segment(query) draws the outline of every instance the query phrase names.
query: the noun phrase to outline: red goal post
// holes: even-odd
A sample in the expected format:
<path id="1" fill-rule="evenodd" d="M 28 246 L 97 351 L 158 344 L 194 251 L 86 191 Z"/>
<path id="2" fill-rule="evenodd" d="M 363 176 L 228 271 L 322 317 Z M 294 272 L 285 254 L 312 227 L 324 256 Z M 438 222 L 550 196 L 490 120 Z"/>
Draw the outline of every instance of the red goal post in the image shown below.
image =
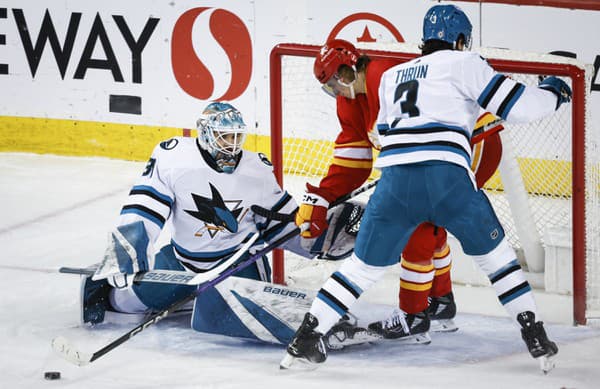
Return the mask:
<path id="1" fill-rule="evenodd" d="M 549 161 L 545 158 L 520 157 L 517 166 L 523 169 L 519 175 L 530 175 L 532 180 L 540 176 L 546 176 L 545 171 L 567 166 L 569 171 L 565 173 L 565 180 L 570 181 L 570 187 L 557 196 L 570 203 L 572 240 L 572 284 L 574 323 L 585 324 L 589 301 L 588 290 L 592 287 L 594 301 L 591 310 L 600 312 L 600 296 L 598 282 L 594 279 L 594 284 L 586 283 L 586 276 L 589 272 L 588 256 L 594 255 L 594 261 L 600 262 L 600 258 L 595 257 L 599 245 L 595 240 L 591 248 L 586 241 L 586 233 L 597 232 L 598 221 L 595 213 L 591 215 L 586 213 L 586 197 L 592 197 L 592 204 L 598 205 L 598 193 L 599 189 L 594 164 L 586 159 L 586 127 L 588 91 L 586 87 L 591 79 L 590 70 L 571 59 L 564 59 L 549 55 L 525 55 L 507 50 L 493 49 L 488 51 L 478 50 L 498 72 L 533 76 L 544 75 L 554 75 L 570 79 L 574 98 L 570 107 L 570 118 L 564 119 L 568 124 L 559 126 L 559 123 L 543 124 L 549 127 L 569 127 L 570 157 L 565 157 L 563 161 Z M 318 88 L 319 84 L 312 74 L 312 61 L 319 50 L 319 46 L 302 44 L 283 43 L 274 47 L 270 56 L 271 157 L 279 183 L 287 189 L 284 168 L 287 156 L 284 151 L 287 138 L 284 127 L 286 123 L 284 116 L 286 111 L 298 108 L 288 108 L 284 88 L 285 84 L 293 82 L 287 80 L 284 58 L 304 58 L 309 60 L 302 70 L 293 70 L 294 76 L 308 77 Z M 378 45 L 358 44 L 359 50 L 373 59 L 392 58 L 407 61 L 419 55 L 414 46 L 400 44 L 382 44 Z M 285 271 L 282 251 L 278 250 L 273 257 L 273 278 L 275 283 L 285 283 Z M 548 184 L 531 184 L 536 185 L 535 189 L 526 188 L 526 193 L 538 195 L 542 192 L 543 197 L 555 197 L 556 189 L 544 189 Z M 529 172 L 523 168 L 528 162 L 544 159 L 545 167 Z M 497 188 L 486 188 L 489 194 L 493 191 L 504 192 L 504 188 L 502 181 Z M 586 230 L 586 217 L 593 225 L 591 230 Z M 593 270 L 600 271 L 600 266 L 594 265 Z M 593 178 L 586 177 L 586 168 Z M 335 109 L 328 114 L 335 116 Z M 568 142 L 559 138 L 556 142 Z M 544 210 L 540 212 L 545 214 L 550 211 Z M 320 131 L 318 127 L 311 131 Z"/>

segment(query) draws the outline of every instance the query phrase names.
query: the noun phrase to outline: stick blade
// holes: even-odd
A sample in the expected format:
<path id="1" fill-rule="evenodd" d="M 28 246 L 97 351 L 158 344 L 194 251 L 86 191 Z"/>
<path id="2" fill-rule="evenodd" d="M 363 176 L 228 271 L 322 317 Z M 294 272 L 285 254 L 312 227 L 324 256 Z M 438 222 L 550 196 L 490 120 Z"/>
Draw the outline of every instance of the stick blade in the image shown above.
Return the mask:
<path id="1" fill-rule="evenodd" d="M 83 353 L 76 349 L 69 341 L 69 340 L 62 336 L 52 339 L 52 349 L 60 356 L 67 361 L 72 363 L 78 366 L 83 366 L 89 364 L 91 361 L 92 355 L 87 353 Z"/>

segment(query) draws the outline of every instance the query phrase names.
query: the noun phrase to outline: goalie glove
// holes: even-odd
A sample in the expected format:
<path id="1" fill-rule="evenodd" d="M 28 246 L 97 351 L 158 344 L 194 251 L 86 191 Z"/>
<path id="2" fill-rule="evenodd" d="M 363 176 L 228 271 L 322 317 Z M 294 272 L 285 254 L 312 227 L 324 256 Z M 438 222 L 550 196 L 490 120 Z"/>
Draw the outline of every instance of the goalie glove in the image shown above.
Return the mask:
<path id="1" fill-rule="evenodd" d="M 313 193 L 306 192 L 304 196 L 295 217 L 295 224 L 302 229 L 301 236 L 305 238 L 315 238 L 322 234 L 328 228 L 327 217 L 327 213 L 329 202 L 322 197 Z"/>
<path id="2" fill-rule="evenodd" d="M 362 203 L 353 201 L 339 204 L 328 210 L 328 216 L 329 226 L 324 234 L 317 238 L 307 239 L 301 239 L 301 244 L 303 248 L 320 259 L 331 260 L 335 261 L 347 258 L 352 254 L 357 234 L 360 227 L 360 222 L 366 206 Z"/>
<path id="3" fill-rule="evenodd" d="M 109 284 L 116 288 L 124 288 L 129 286 L 134 275 L 139 272 L 149 271 L 148 259 L 149 239 L 142 221 L 132 223 L 120 226 L 110 233 L 108 246 L 105 252 L 103 261 L 93 276 L 92 280 L 106 279 Z"/>

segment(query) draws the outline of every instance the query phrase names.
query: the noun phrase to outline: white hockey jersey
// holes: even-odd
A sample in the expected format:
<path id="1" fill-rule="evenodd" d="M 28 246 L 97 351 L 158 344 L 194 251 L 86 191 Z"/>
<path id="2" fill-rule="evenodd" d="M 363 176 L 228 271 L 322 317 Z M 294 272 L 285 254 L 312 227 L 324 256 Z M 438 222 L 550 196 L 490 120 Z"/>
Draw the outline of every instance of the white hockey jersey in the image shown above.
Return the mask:
<path id="1" fill-rule="evenodd" d="M 526 86 L 494 71 L 484 58 L 473 52 L 442 50 L 390 68 L 382 76 L 379 91 L 380 110 L 376 119 L 382 147 L 375 166 L 380 167 L 436 160 L 446 161 L 460 165 L 468 171 L 475 186 L 475 181 L 471 168 L 471 137 L 474 125 L 482 108 L 509 122 L 528 122 L 550 114 L 555 110 L 557 98 L 553 93 L 536 87 Z"/>
<path id="2" fill-rule="evenodd" d="M 197 271 L 209 270 L 222 259 L 236 251 L 248 237 L 259 229 L 263 232 L 260 239 L 271 240 L 296 227 L 292 223 L 284 224 L 275 221 L 267 225 L 266 220 L 255 215 L 250 209 L 253 204 L 282 213 L 291 213 L 297 206 L 293 198 L 277 184 L 270 161 L 264 155 L 244 150 L 240 161 L 234 172 L 230 174 L 219 172 L 209 166 L 202 155 L 196 138 L 176 137 L 165 141 L 156 146 L 143 173 L 130 192 L 127 201 L 121 210 L 120 225 L 142 220 L 152 244 L 156 242 L 163 227 L 170 221 L 171 241 L 177 258 Z"/>

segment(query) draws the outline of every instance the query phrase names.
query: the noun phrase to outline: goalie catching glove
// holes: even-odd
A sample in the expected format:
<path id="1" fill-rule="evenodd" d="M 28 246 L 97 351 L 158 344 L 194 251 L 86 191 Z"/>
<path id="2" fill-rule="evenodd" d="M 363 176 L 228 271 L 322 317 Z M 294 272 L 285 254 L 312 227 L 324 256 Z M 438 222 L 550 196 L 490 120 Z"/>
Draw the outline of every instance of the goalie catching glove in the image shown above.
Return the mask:
<path id="1" fill-rule="evenodd" d="M 339 260 L 344 259 L 351 255 L 354 249 L 355 242 L 364 210 L 364 204 L 357 202 L 344 202 L 328 210 L 326 222 L 328 223 L 328 227 L 325 232 L 318 237 L 309 239 L 301 238 L 301 246 L 319 259 L 332 260 Z"/>

